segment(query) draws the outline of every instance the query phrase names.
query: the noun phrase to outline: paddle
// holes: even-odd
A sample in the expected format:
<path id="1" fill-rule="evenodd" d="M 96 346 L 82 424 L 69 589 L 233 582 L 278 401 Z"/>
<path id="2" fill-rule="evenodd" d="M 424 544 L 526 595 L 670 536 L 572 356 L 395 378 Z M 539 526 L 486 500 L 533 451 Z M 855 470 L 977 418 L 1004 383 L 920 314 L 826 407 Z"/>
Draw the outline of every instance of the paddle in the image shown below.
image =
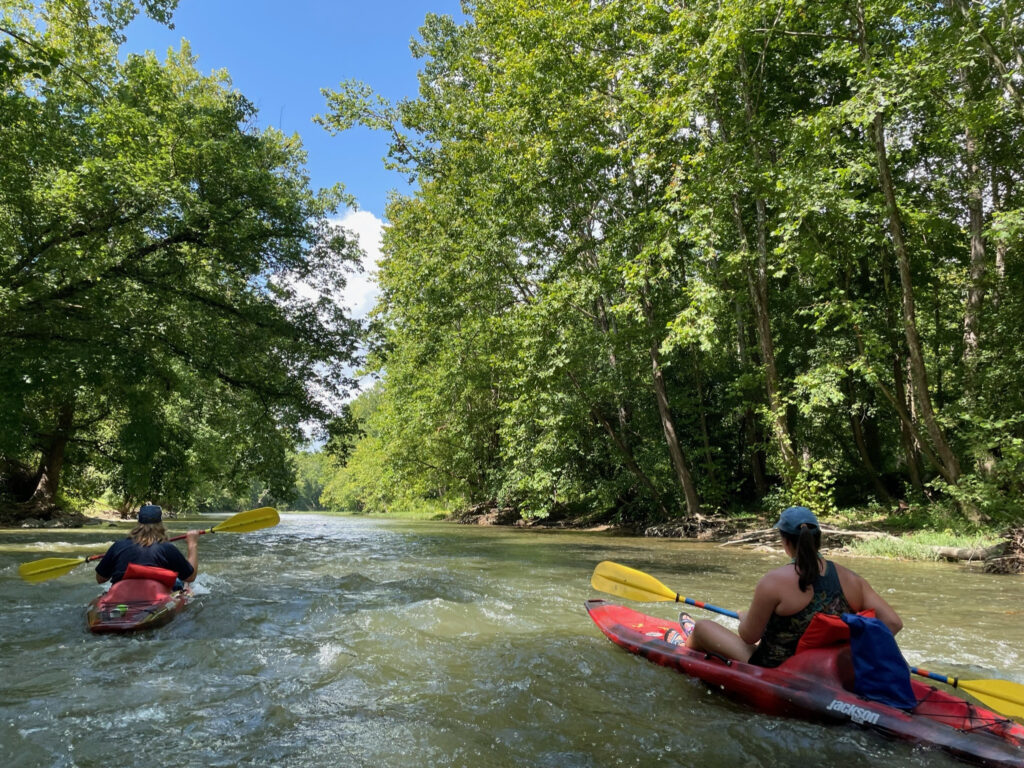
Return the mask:
<path id="1" fill-rule="evenodd" d="M 740 618 L 735 611 L 681 596 L 655 578 L 643 572 L 609 561 L 598 563 L 590 582 L 595 589 L 628 599 L 641 602 L 666 601 L 681 602 L 734 618 Z M 911 667 L 910 671 L 917 675 L 945 683 L 955 688 L 961 688 L 998 712 L 1017 719 L 1024 719 L 1024 685 L 999 679 L 966 680 L 930 672 L 920 668 Z"/>
<path id="2" fill-rule="evenodd" d="M 103 558 L 103 553 L 85 557 L 69 558 L 46 558 L 23 564 L 19 568 L 19 575 L 25 580 L 31 582 L 40 582 L 56 578 L 68 573 L 80 564 L 94 561 Z M 207 530 L 200 530 L 200 534 L 223 532 L 245 533 L 277 525 L 280 519 L 277 511 L 270 506 L 238 513 Z M 169 538 L 169 542 L 185 539 L 185 534 Z"/>
<path id="3" fill-rule="evenodd" d="M 734 618 L 740 618 L 736 612 L 679 595 L 652 576 L 640 571 L 609 561 L 605 561 L 598 564 L 592 576 L 591 584 L 595 589 L 638 602 L 667 601 L 681 602 Z"/>

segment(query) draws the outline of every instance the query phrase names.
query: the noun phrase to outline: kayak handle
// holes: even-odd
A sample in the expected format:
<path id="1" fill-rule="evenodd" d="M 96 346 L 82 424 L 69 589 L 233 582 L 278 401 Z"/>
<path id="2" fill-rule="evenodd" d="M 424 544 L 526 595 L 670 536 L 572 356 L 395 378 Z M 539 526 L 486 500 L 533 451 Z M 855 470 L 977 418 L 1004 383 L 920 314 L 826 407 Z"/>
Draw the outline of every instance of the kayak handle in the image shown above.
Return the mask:
<path id="1" fill-rule="evenodd" d="M 706 651 L 704 656 L 705 660 L 709 659 L 714 658 L 722 662 L 727 666 L 731 667 L 734 660 L 718 653 L 709 651 Z"/>

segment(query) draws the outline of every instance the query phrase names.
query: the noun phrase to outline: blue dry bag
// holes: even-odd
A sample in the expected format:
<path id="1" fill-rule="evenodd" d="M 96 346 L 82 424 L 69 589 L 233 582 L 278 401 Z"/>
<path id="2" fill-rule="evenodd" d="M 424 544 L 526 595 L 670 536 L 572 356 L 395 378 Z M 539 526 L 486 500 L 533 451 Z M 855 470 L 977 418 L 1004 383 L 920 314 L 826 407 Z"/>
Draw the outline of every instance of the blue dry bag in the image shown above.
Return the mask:
<path id="1" fill-rule="evenodd" d="M 906 710 L 912 709 L 917 703 L 910 681 L 909 667 L 902 655 L 889 628 L 880 619 L 847 613 L 841 616 L 850 628 L 851 653 L 855 674 L 855 691 L 864 698 Z"/>

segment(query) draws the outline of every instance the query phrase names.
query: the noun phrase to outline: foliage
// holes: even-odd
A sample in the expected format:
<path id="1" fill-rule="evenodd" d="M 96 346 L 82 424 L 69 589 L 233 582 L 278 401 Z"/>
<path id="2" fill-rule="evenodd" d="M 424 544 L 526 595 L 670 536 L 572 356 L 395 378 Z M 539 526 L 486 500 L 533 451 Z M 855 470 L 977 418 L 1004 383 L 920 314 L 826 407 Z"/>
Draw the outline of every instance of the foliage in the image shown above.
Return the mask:
<path id="1" fill-rule="evenodd" d="M 327 510 L 357 514 L 389 514 L 417 517 L 431 517 L 457 503 L 445 487 L 423 486 L 416 464 L 407 472 L 393 457 L 402 453 L 402 447 L 396 443 L 385 441 L 380 437 L 390 415 L 378 408 L 383 400 L 383 387 L 379 384 L 358 396 L 349 406 L 349 412 L 361 436 L 352 449 L 343 453 L 325 451 L 324 484 L 320 497 L 321 505 Z"/>
<path id="2" fill-rule="evenodd" d="M 31 5 L 3 4 L 4 85 L 0 114 L 0 340 L 0 469 L 10 499 L 42 507 L 94 488 L 97 476 L 128 504 L 148 497 L 172 506 L 206 503 L 221 496 L 244 497 L 256 481 L 277 498 L 287 498 L 293 487 L 294 463 L 287 455 L 302 438 L 302 425 L 327 423 L 349 384 L 344 368 L 353 361 L 356 328 L 333 300 L 345 284 L 346 266 L 359 258 L 353 238 L 328 220 L 345 198 L 340 189 L 310 191 L 299 139 L 253 128 L 255 110 L 222 73 L 202 76 L 187 45 L 161 63 L 151 54 L 117 58 L 119 31 L 137 9 L 127 2 L 89 4 L 78 0 Z M 141 6 L 155 18 L 167 20 L 176 2 L 151 0 Z"/>
<path id="3" fill-rule="evenodd" d="M 296 467 L 296 482 L 294 499 L 289 506 L 290 509 L 300 511 L 317 511 L 322 510 L 321 495 L 328 476 L 328 458 L 322 451 L 301 451 L 294 456 Z"/>
<path id="4" fill-rule="evenodd" d="M 374 366 L 382 380 L 373 430 L 353 449 L 347 504 L 380 504 L 376 489 L 392 487 L 474 503 L 497 499 L 539 516 L 575 504 L 636 522 L 702 509 L 773 508 L 799 500 L 827 513 L 843 507 L 931 500 L 952 508 L 959 526 L 1020 519 L 1023 390 L 1020 381 L 1023 192 L 1020 3 L 807 3 L 800 0 L 694 2 L 673 6 L 641 0 L 601 3 L 478 0 L 465 6 L 465 22 L 429 15 L 412 52 L 422 60 L 419 97 L 391 106 L 355 82 L 331 92 L 322 124 L 338 132 L 358 123 L 392 134 L 391 161 L 419 181 L 415 193 L 392 200 L 376 318 Z"/>

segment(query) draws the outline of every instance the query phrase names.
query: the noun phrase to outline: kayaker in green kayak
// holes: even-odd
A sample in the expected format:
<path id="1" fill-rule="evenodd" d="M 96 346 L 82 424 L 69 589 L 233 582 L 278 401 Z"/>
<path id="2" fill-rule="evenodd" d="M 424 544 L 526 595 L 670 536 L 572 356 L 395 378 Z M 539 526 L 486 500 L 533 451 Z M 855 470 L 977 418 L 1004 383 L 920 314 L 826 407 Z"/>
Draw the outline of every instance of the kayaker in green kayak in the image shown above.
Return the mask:
<path id="1" fill-rule="evenodd" d="M 775 526 L 780 532 L 784 549 L 792 559 L 791 563 L 775 569 L 763 576 L 756 586 L 750 608 L 740 612 L 738 635 L 722 625 L 710 620 L 697 621 L 685 644 L 691 649 L 713 653 L 764 667 L 776 667 L 795 653 L 800 639 L 816 613 L 839 615 L 874 610 L 877 618 L 895 635 L 902 627 L 902 621 L 896 611 L 860 576 L 851 570 L 826 560 L 819 554 L 821 531 L 816 516 L 807 507 L 795 506 L 784 510 Z"/>
<path id="2" fill-rule="evenodd" d="M 191 529 L 186 535 L 187 557 L 169 540 L 162 520 L 162 507 L 146 503 L 140 508 L 137 526 L 130 532 L 129 537 L 115 542 L 107 551 L 95 569 L 97 583 L 103 583 L 109 580 L 113 583 L 120 581 L 131 564 L 165 569 L 176 573 L 180 583 L 175 583 L 174 589 L 181 589 L 185 583 L 192 582 L 196 578 L 198 566 L 198 537 L 204 531 Z"/>

